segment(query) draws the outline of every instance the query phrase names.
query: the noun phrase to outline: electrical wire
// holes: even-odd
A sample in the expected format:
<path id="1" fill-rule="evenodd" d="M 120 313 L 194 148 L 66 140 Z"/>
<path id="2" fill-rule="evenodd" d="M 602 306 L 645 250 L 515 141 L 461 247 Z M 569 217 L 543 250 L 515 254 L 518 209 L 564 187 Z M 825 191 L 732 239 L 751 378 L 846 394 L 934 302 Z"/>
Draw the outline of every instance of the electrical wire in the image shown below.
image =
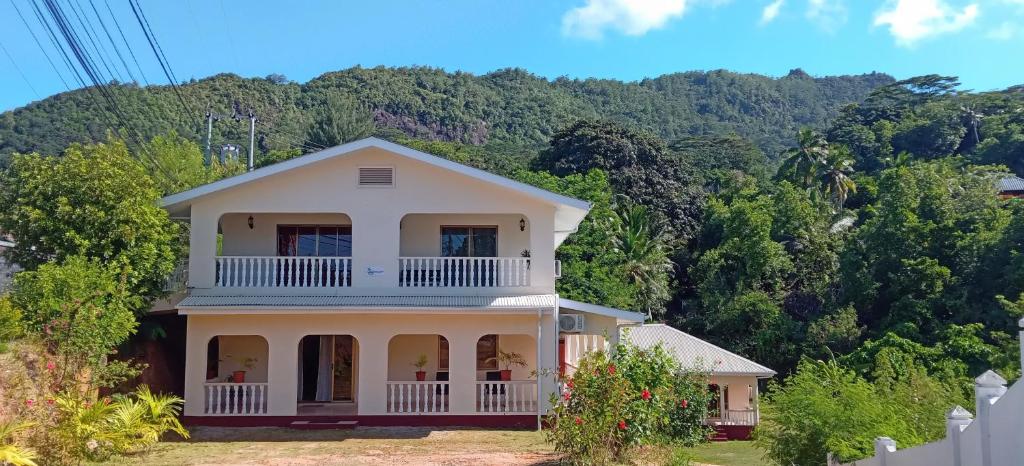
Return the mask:
<path id="1" fill-rule="evenodd" d="M 105 4 L 113 22 L 121 37 L 141 77 L 143 82 L 146 86 L 150 85 L 148 80 L 134 53 L 134 52 L 121 27 L 110 5 L 108 0 L 104 0 Z"/>
<path id="2" fill-rule="evenodd" d="M 41 96 L 28 79 L 9 52 L 2 42 L 0 42 L 0 48 L 8 58 L 12 64 L 15 69 L 25 82 L 35 95 L 36 95 L 37 99 L 41 99 Z"/>
<path id="3" fill-rule="evenodd" d="M 11 5 L 13 6 L 23 24 L 28 30 L 34 41 L 55 73 L 64 85 L 69 92 L 71 89 L 61 72 L 57 68 L 55 64 L 46 50 L 25 18 L 14 0 L 10 0 Z"/>

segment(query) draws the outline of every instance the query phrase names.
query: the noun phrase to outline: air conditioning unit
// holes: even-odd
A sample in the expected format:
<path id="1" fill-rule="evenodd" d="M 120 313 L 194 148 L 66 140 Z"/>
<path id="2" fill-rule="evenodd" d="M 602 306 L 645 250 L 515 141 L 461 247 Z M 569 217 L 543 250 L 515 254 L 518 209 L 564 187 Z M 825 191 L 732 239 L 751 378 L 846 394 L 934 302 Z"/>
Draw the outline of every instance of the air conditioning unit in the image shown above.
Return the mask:
<path id="1" fill-rule="evenodd" d="M 579 314 L 564 314 L 559 316 L 559 331 L 569 333 L 578 333 L 584 331 L 584 316 Z"/>

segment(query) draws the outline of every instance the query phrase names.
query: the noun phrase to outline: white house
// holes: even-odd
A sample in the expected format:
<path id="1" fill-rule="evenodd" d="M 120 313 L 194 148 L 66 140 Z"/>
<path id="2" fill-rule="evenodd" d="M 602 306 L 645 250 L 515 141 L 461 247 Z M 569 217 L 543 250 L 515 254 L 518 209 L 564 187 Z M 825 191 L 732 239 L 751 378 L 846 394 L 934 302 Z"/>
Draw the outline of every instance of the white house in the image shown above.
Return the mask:
<path id="1" fill-rule="evenodd" d="M 536 425 L 557 388 L 553 377 L 538 376 L 617 340 L 619 326 L 644 322 L 643 314 L 560 300 L 554 290 L 559 271 L 554 252 L 588 214 L 589 204 L 375 138 L 368 138 L 303 156 L 166 197 L 162 202 L 172 217 L 190 223 L 190 252 L 187 267 L 187 293 L 171 307 L 187 317 L 185 416 L 192 424 L 317 426 L 359 422 L 364 425 Z M 508 364 L 507 355 L 521 356 L 521 364 Z"/>

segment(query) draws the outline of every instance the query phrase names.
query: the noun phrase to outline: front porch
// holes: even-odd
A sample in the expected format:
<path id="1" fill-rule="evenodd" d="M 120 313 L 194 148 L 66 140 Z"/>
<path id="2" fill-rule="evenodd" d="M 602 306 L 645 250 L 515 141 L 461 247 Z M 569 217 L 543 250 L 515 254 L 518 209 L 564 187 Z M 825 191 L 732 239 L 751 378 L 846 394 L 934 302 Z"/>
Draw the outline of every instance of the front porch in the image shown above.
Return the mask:
<path id="1" fill-rule="evenodd" d="M 363 425 L 479 425 L 535 427 L 538 414 L 546 411 L 547 383 L 538 384 L 535 374 L 543 368 L 554 368 L 557 337 L 550 314 L 528 313 L 488 315 L 414 314 L 253 315 L 189 315 L 189 339 L 186 360 L 186 418 L 193 425 L 286 425 L 297 420 L 357 420 Z M 503 355 L 516 354 L 523 364 L 510 364 Z M 502 421 L 482 419 L 491 416 L 508 418 Z"/>

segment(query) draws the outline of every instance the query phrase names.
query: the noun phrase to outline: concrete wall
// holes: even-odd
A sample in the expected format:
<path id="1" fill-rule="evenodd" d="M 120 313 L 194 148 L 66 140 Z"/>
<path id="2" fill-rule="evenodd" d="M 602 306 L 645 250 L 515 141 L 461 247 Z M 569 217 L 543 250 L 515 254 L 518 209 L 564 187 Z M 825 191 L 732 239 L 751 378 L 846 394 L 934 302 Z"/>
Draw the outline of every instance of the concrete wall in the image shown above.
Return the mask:
<path id="1" fill-rule="evenodd" d="M 191 206 L 190 259 L 189 283 L 195 293 L 213 288 L 218 228 L 225 230 L 224 254 L 268 251 L 274 241 L 273 225 L 282 218 L 273 218 L 268 214 L 344 214 L 351 221 L 353 238 L 353 287 L 364 289 L 350 292 L 371 292 L 373 288 L 395 291 L 397 284 L 397 267 L 401 246 L 400 222 L 409 214 L 442 214 L 491 213 L 508 214 L 500 221 L 501 234 L 520 239 L 507 244 L 517 250 L 522 243 L 529 244 L 532 258 L 531 287 L 516 289 L 523 293 L 554 293 L 554 206 L 518 192 L 375 148 L 368 148 L 350 154 L 255 181 L 197 199 Z M 359 166 L 394 166 L 396 186 L 392 188 L 361 188 L 356 185 Z M 525 232 L 518 232 L 518 217 L 525 218 L 528 226 Z M 257 228 L 249 231 L 245 221 L 252 213 Z M 369 267 L 384 271 L 378 274 L 367 273 Z M 509 228 L 508 222 L 515 219 L 514 228 Z M 432 224 L 425 223 L 423 228 L 432 229 Z"/>
<path id="2" fill-rule="evenodd" d="M 711 376 L 711 383 L 729 387 L 729 392 L 728 397 L 730 410 L 743 410 L 752 409 L 755 407 L 750 402 L 750 391 L 748 387 L 752 389 L 756 386 L 756 378 L 752 376 Z"/>
<path id="3" fill-rule="evenodd" d="M 351 219 L 347 215 L 338 213 L 303 214 L 246 212 L 244 213 L 227 213 L 221 216 L 219 223 L 222 234 L 222 250 L 221 255 L 232 256 L 277 256 L 277 225 L 352 225 Z M 248 218 L 251 214 L 254 220 L 254 229 L 249 229 L 248 224 Z"/>
<path id="4" fill-rule="evenodd" d="M 268 342 L 262 336 L 252 335 L 226 335 L 219 337 L 218 373 L 217 379 L 222 382 L 235 371 L 246 370 L 245 382 L 267 382 L 268 378 L 267 370 L 268 364 Z M 255 358 L 252 368 L 245 367 L 244 363 L 247 358 Z"/>
<path id="5" fill-rule="evenodd" d="M 418 354 L 392 360 L 388 350 L 393 336 L 414 334 L 427 335 L 443 334 L 450 342 L 451 413 L 470 413 L 474 411 L 473 392 L 478 375 L 475 369 L 477 339 L 486 334 L 515 335 L 500 343 L 521 352 L 530 361 L 536 361 L 536 346 L 534 338 L 540 325 L 542 349 L 540 367 L 553 372 L 557 365 L 557 335 L 552 315 L 543 315 L 538 323 L 537 313 L 503 314 L 492 313 L 463 315 L 443 314 L 391 314 L 376 312 L 341 314 L 260 315 L 256 312 L 245 315 L 189 315 L 186 352 L 185 415 L 202 415 L 207 343 L 214 335 L 262 335 L 269 344 L 269 354 L 266 363 L 269 388 L 268 415 L 296 415 L 298 344 L 302 336 L 327 334 L 352 335 L 358 342 L 358 412 L 362 415 L 384 414 L 386 410 L 385 384 L 391 375 L 391 362 L 395 362 L 395 376 L 413 368 L 409 364 Z M 541 377 L 541 412 L 546 411 L 548 394 L 555 391 L 554 380 Z M 527 379 L 528 371 L 517 371 L 512 376 L 517 379 Z M 414 344 L 429 345 L 426 340 L 413 339 Z"/>

